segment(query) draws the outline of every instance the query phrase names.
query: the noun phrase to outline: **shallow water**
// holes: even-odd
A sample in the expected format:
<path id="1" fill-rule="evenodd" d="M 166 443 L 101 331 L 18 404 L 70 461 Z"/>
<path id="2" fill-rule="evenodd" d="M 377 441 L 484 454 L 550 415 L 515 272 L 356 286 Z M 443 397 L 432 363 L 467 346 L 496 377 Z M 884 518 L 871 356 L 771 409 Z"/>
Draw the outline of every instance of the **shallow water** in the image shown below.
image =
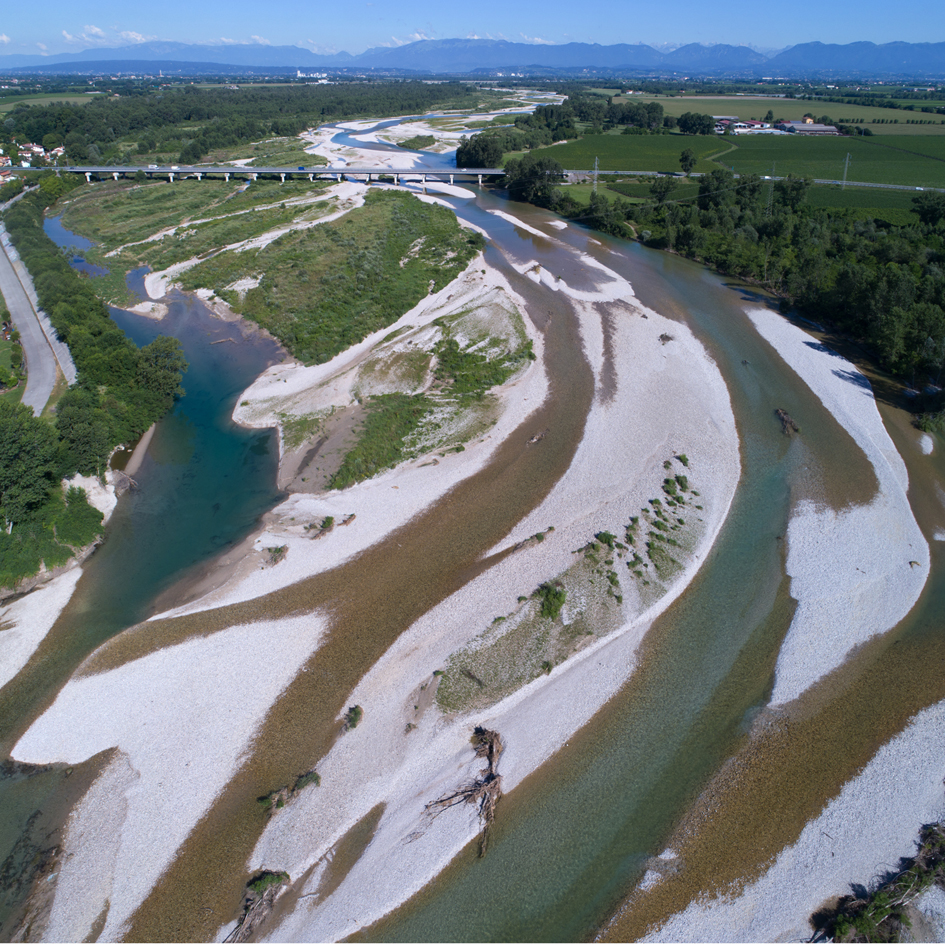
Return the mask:
<path id="1" fill-rule="evenodd" d="M 640 668 L 625 688 L 549 763 L 503 800 L 486 859 L 479 861 L 468 848 L 437 881 L 365 937 L 394 940 L 562 940 L 588 937 L 605 921 L 721 764 L 746 746 L 748 731 L 770 692 L 774 662 L 793 610 L 783 569 L 783 537 L 792 500 L 806 496 L 835 506 L 868 500 L 876 482 L 860 451 L 752 327 L 741 308 L 761 300 L 684 260 L 571 227 L 562 231 L 547 228 L 548 214 L 483 193 L 477 200 L 451 200 L 460 215 L 483 227 L 512 259 L 537 261 L 578 289 L 594 281 L 557 239 L 627 276 L 642 302 L 668 316 L 685 320 L 714 356 L 729 386 L 741 440 L 742 480 L 720 538 L 692 586 L 659 620 L 644 643 Z M 115 317 L 139 344 L 168 329 L 188 337 L 188 395 L 161 428 L 139 477 L 143 491 L 119 506 L 108 542 L 94 557 L 68 615 L 68 637 L 86 635 L 70 659 L 147 612 L 147 602 L 187 566 L 247 532 L 259 511 L 272 504 L 275 458 L 264 434 L 238 430 L 243 443 L 219 463 L 201 444 L 216 425 L 226 428 L 229 407 L 211 406 L 219 384 L 198 377 L 237 368 L 224 398 L 230 406 L 256 368 L 230 364 L 244 345 L 207 343 L 235 326 L 202 322 L 199 303 L 180 299 L 163 325 L 121 312 Z M 868 648 L 852 684 L 857 706 L 849 732 L 838 731 L 836 769 L 844 771 L 904 722 L 881 709 L 890 687 L 874 683 L 889 671 L 901 680 L 914 661 L 942 646 L 940 562 L 933 546 L 933 577 L 919 607 L 896 635 L 910 644 L 892 651 L 892 639 Z M 211 900 L 189 885 L 189 871 L 205 881 L 205 854 L 212 851 L 233 864 L 254 841 L 255 821 L 238 812 L 234 800 L 208 818 L 181 860 L 181 889 L 160 888 L 140 916 L 136 931 L 173 930 L 153 918 L 162 913 L 184 914 Z M 306 758 L 279 745 L 286 757 L 261 757 L 242 774 L 232 793 L 253 797 L 299 763 L 319 756 L 313 743 Z M 909 461 L 916 499 L 932 517 L 945 464 L 939 454 Z M 455 513 L 430 516 L 415 553 L 388 581 L 393 586 L 416 579 L 438 528 L 456 529 Z M 301 689 L 276 707 L 267 725 L 303 737 L 312 718 L 292 707 L 312 702 Z M 446 591 L 471 577 L 476 544 L 489 545 L 493 521 L 456 555 L 457 572 L 429 573 Z M 261 605 L 306 609 L 335 590 L 330 580 L 294 589 Z M 773 416 L 775 407 L 787 408 L 802 426 L 803 437 L 787 440 Z M 218 483 L 229 470 L 244 504 L 213 506 L 220 498 Z M 354 628 L 377 633 L 385 617 L 376 610 L 352 613 Z M 549 232 L 548 240 L 486 212 L 497 207 Z M 391 613 L 392 626 L 434 603 L 437 592 Z M 28 670 L 38 691 L 23 691 L 24 705 L 42 703 L 44 682 Z M 50 652 L 53 675 L 52 690 L 72 669 Z M 934 696 L 934 679 L 912 692 L 910 706 Z M 774 783 L 756 802 L 764 808 L 783 801 Z M 810 786 L 810 804 L 834 787 L 827 778 Z M 179 533 L 163 535 L 164 521 L 193 517 Z M 347 674 L 329 660 L 318 666 L 346 677 L 338 683 L 350 690 Z M 0 725 L 11 716 L 3 711 L 7 689 L 0 693 Z M 184 937 L 201 927 L 192 913 Z M 519 280 L 536 299 L 539 290 Z"/>
<path id="2" fill-rule="evenodd" d="M 105 542 L 90 558 L 68 607 L 26 667 L 0 691 L 0 743 L 5 757 L 16 740 L 78 666 L 102 642 L 149 615 L 150 601 L 190 566 L 241 540 L 279 497 L 275 487 L 278 448 L 273 431 L 246 430 L 231 423 L 230 415 L 237 396 L 263 370 L 283 356 L 279 345 L 256 334 L 244 339 L 238 326 L 217 320 L 198 300 L 182 296 L 171 301 L 169 315 L 160 323 L 113 308 L 112 317 L 140 347 L 163 333 L 180 338 L 190 367 L 183 380 L 185 395 L 158 425 L 148 455 L 135 477 L 141 488 L 122 497 L 108 525 Z M 21 789 L 17 779 L 0 777 L 0 872 L 32 815 L 54 802 L 64 783 L 61 769 L 38 774 L 29 782 L 42 788 Z M 8 913 L 0 900 L 0 922 Z"/>

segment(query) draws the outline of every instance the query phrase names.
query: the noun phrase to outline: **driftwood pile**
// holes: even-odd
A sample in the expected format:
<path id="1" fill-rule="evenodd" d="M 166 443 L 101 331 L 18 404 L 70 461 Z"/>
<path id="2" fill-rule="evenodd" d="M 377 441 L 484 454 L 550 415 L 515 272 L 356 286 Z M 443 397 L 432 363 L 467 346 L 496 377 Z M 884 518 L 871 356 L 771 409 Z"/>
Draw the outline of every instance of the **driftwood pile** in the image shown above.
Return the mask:
<path id="1" fill-rule="evenodd" d="M 501 795 L 501 776 L 497 771 L 498 762 L 503 750 L 503 745 L 500 735 L 496 732 L 477 726 L 474 730 L 471 742 L 475 751 L 475 756 L 486 760 L 486 766 L 481 769 L 478 777 L 458 790 L 427 804 L 426 809 L 435 816 L 449 808 L 464 803 L 478 804 L 478 812 L 481 825 L 479 856 L 485 856 L 489 830 L 494 820 L 496 807 Z"/>
<path id="2" fill-rule="evenodd" d="M 779 408 L 775 411 L 776 415 L 780 420 L 782 424 L 782 432 L 786 435 L 790 435 L 801 431 L 791 416 L 785 411 Z"/>
<path id="3" fill-rule="evenodd" d="M 249 940 L 255 931 L 271 914 L 276 899 L 289 880 L 288 873 L 263 871 L 248 883 L 243 903 L 243 910 L 234 929 L 224 940 L 224 944 L 238 944 Z"/>

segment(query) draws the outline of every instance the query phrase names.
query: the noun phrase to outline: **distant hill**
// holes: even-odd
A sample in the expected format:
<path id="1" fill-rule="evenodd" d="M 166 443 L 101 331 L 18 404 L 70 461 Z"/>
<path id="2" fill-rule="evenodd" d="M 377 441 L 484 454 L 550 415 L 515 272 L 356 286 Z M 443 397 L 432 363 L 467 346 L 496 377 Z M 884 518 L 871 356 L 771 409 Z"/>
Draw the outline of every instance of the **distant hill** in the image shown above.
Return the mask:
<path id="1" fill-rule="evenodd" d="M 184 70 L 185 65 L 194 71 L 256 71 L 269 69 L 342 69 L 464 74 L 588 69 L 694 75 L 785 76 L 848 75 L 945 77 L 945 43 L 858 42 L 842 45 L 811 42 L 766 55 L 745 46 L 688 44 L 664 53 L 645 44 L 532 44 L 480 39 L 423 40 L 397 47 L 375 47 L 355 56 L 343 52 L 325 57 L 300 47 L 253 44 L 218 45 L 151 42 L 111 49 L 94 49 L 52 56 L 0 55 L 0 71 L 70 72 L 75 71 L 143 71 L 161 68 L 169 72 Z"/>

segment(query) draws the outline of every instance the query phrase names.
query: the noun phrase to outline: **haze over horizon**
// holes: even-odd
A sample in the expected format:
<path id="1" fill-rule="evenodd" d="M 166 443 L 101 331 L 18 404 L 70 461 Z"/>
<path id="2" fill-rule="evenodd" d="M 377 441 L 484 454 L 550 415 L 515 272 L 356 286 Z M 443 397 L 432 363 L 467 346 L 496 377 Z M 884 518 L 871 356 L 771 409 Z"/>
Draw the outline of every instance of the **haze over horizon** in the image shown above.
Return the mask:
<path id="1" fill-rule="evenodd" d="M 509 6 L 492 0 L 438 9 L 432 19 L 429 6 L 410 0 L 394 5 L 373 0 L 361 0 L 341 8 L 320 9 L 317 15 L 301 13 L 297 4 L 280 0 L 261 5 L 244 0 L 202 6 L 170 0 L 160 5 L 133 8 L 116 1 L 70 3 L 65 0 L 49 0 L 40 18 L 31 7 L 9 6 L 0 20 L 0 54 L 54 55 L 91 49 L 120 47 L 153 40 L 220 45 L 251 43 L 278 46 L 298 46 L 320 54 L 347 52 L 355 55 L 375 46 L 394 47 L 424 39 L 486 38 L 538 44 L 593 43 L 644 43 L 662 51 L 689 43 L 746 45 L 766 54 L 800 43 L 903 42 L 937 42 L 945 36 L 929 36 L 929 24 L 941 16 L 930 0 L 905 0 L 891 25 L 888 5 L 872 0 L 854 4 L 848 0 L 828 6 L 805 0 L 761 15 L 757 6 L 741 0 L 726 0 L 719 6 L 684 0 L 673 5 L 671 19 L 663 6 L 631 6 L 612 0 L 598 0 L 575 16 L 573 8 L 527 0 Z"/>

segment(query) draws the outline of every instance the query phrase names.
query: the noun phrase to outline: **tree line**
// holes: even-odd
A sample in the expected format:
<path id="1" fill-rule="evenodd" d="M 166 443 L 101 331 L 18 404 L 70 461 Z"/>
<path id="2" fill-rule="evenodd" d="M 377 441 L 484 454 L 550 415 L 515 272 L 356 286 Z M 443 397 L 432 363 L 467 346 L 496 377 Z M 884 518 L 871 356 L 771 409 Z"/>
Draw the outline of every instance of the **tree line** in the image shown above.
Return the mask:
<path id="1" fill-rule="evenodd" d="M 849 209 L 809 207 L 806 200 L 811 180 L 791 175 L 779 182 L 766 182 L 756 175 L 737 177 L 722 167 L 700 178 L 696 198 L 674 201 L 675 178 L 655 178 L 651 186 L 652 202 L 641 204 L 594 194 L 589 205 L 580 204 L 558 186 L 563 180 L 563 168 L 549 156 L 528 155 L 508 163 L 504 181 L 512 198 L 541 205 L 601 231 L 687 256 L 727 274 L 758 283 L 781 298 L 784 310 L 794 307 L 823 322 L 832 324 L 867 345 L 885 368 L 919 387 L 928 382 L 938 385 L 945 371 L 945 194 L 927 192 L 914 196 L 915 223 L 899 227 L 880 220 L 859 218 Z M 929 410 L 937 415 L 945 403 L 933 402 Z"/>
<path id="2" fill-rule="evenodd" d="M 81 490 L 72 490 L 63 498 L 60 481 L 77 473 L 103 475 L 109 455 L 118 444 L 132 442 L 167 411 L 182 392 L 181 381 L 186 365 L 178 339 L 162 336 L 140 350 L 110 318 L 106 307 L 85 279 L 80 278 L 42 229 L 43 209 L 52 200 L 41 187 L 8 209 L 3 221 L 21 258 L 33 278 L 40 305 L 71 352 L 77 368 L 78 379 L 57 402 L 54 422 L 33 416 L 30 407 L 0 399 L 0 517 L 4 526 L 0 535 L 0 585 L 11 585 L 17 578 L 36 572 L 42 560 L 49 568 L 69 558 L 72 548 L 88 542 L 100 531 L 101 515 L 88 505 Z"/>
<path id="3" fill-rule="evenodd" d="M 0 139 L 35 142 L 48 147 L 65 146 L 69 160 L 76 163 L 117 161 L 122 155 L 119 141 L 137 139 L 141 153 L 157 150 L 166 142 L 179 146 L 181 163 L 195 162 L 216 149 L 256 141 L 267 136 L 294 136 L 305 128 L 340 119 L 381 114 L 398 115 L 421 113 L 450 104 L 460 108 L 471 101 L 474 91 L 465 83 L 426 84 L 418 81 L 398 82 L 292 86 L 257 86 L 239 89 L 186 87 L 118 97 L 97 97 L 85 104 L 57 103 L 46 105 L 18 104 L 3 121 Z"/>

